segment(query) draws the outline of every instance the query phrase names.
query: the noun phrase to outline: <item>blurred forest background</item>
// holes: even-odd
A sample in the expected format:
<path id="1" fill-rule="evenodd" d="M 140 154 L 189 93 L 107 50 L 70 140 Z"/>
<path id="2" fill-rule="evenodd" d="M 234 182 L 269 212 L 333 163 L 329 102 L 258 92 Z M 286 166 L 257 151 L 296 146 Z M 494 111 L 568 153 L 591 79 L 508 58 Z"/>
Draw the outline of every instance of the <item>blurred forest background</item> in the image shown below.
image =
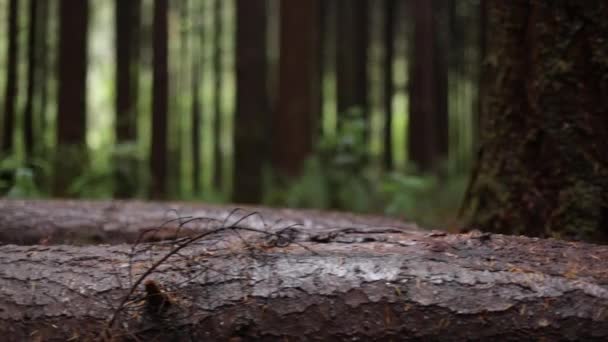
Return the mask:
<path id="1" fill-rule="evenodd" d="M 479 0 L 289 0 L 0 0 L 0 82 L 1 128 L 0 195 L 11 197 L 145 198 L 265 204 L 391 214 L 429 226 L 456 227 L 457 215 L 470 176 L 477 143 L 480 69 L 482 64 L 484 12 Z"/>

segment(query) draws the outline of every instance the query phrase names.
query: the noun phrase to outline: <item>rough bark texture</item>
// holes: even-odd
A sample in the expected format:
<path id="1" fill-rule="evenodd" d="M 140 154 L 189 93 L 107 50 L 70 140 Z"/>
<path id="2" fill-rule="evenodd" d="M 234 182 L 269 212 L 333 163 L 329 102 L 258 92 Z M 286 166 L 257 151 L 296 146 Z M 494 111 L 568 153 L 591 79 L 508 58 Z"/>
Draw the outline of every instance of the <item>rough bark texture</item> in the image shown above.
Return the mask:
<path id="1" fill-rule="evenodd" d="M 154 0 L 154 11 L 153 24 L 154 28 L 153 39 L 153 95 L 151 149 L 150 161 L 151 177 L 151 196 L 154 198 L 162 198 L 166 196 L 167 192 L 167 155 L 168 145 L 167 146 L 168 103 L 168 0 Z"/>
<path id="2" fill-rule="evenodd" d="M 237 89 L 234 144 L 235 151 L 234 160 L 235 164 L 234 181 L 234 201 L 238 203 L 260 203 L 262 195 L 262 171 L 264 164 L 269 161 L 269 149 L 270 145 L 267 138 L 270 134 L 269 109 L 267 87 L 267 17 L 265 1 L 238 0 L 237 5 L 237 35 L 236 54 L 237 68 L 236 72 L 237 82 Z"/>
<path id="3" fill-rule="evenodd" d="M 267 211 L 273 217 L 285 215 L 289 221 L 301 219 L 306 226 L 284 231 L 284 224 L 265 228 L 260 220 L 251 218 L 241 223 L 242 227 L 259 228 L 265 232 L 225 230 L 184 248 L 170 257 L 145 279 L 140 278 L 151 266 L 175 247 L 170 243 L 107 246 L 27 246 L 5 245 L 0 248 L 0 331 L 7 340 L 85 339 L 99 335 L 136 280 L 142 280 L 106 335 L 116 339 L 209 340 L 482 340 L 605 340 L 608 336 L 608 274 L 605 263 L 608 258 L 608 247 L 558 241 L 477 233 L 454 235 L 438 233 L 427 234 L 401 226 L 386 226 L 368 220 L 364 225 L 353 215 L 335 215 L 320 226 L 314 212 Z M 116 221 L 123 214 L 141 213 L 142 208 L 152 211 L 178 205 L 157 203 L 97 202 L 1 201 L 2 231 L 12 224 L 6 217 L 52 220 L 46 214 L 65 210 L 66 216 L 82 214 L 77 220 L 54 216 L 55 222 L 86 226 L 91 222 Z M 197 214 L 183 205 L 184 214 Z"/>
<path id="4" fill-rule="evenodd" d="M 57 144 L 53 190 L 54 196 L 65 196 L 70 195 L 70 186 L 76 178 L 80 176 L 86 165 L 86 90 L 87 68 L 87 48 L 89 5 L 88 0 L 60 0 L 59 39 L 59 55 L 58 68 L 59 74 L 56 127 L 57 131 Z"/>
<path id="5" fill-rule="evenodd" d="M 507 1 L 485 1 L 487 13 L 486 51 L 481 120 L 481 138 L 482 148 L 466 205 L 475 225 L 489 231 L 559 237 L 608 242 L 608 109 L 608 58 L 607 22 L 608 4 L 604 1 Z"/>
<path id="6" fill-rule="evenodd" d="M 314 1 L 292 1 L 282 0 L 280 8 L 280 81 L 278 108 L 273 117 L 273 139 L 272 152 L 273 164 L 277 173 L 293 177 L 300 173 L 304 161 L 312 151 L 316 113 L 313 112 L 318 109 L 318 92 L 314 88 L 318 83 L 319 72 L 318 67 L 318 34 L 317 30 L 319 17 L 318 2 Z"/>

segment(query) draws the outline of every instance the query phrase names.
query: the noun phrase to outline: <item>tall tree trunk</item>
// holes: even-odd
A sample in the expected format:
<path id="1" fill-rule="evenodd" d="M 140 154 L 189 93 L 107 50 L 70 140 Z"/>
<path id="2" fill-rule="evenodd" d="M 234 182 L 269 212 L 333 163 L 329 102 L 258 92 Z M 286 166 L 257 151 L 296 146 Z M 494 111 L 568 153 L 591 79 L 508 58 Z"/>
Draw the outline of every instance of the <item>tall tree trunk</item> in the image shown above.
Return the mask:
<path id="1" fill-rule="evenodd" d="M 394 72 L 393 66 L 395 53 L 395 22 L 397 6 L 396 5 L 396 0 L 384 0 L 384 7 L 384 71 L 383 77 L 384 85 L 384 116 L 385 118 L 383 131 L 384 135 L 383 137 L 384 153 L 383 159 L 384 169 L 388 171 L 392 170 L 394 166 L 393 157 L 392 127 L 393 109 L 392 111 L 393 96 L 395 91 L 394 86 L 393 72 Z"/>
<path id="2" fill-rule="evenodd" d="M 364 118 L 368 117 L 368 81 L 367 72 L 369 29 L 368 0 L 338 0 L 337 33 L 337 96 L 338 114 L 343 115 L 353 108 L 359 108 Z"/>
<path id="3" fill-rule="evenodd" d="M 153 198 L 162 198 L 166 196 L 167 190 L 167 121 L 168 105 L 168 0 L 154 0 L 153 29 L 153 80 L 152 125 L 152 136 L 150 162 L 151 174 L 151 189 L 150 193 Z"/>
<path id="4" fill-rule="evenodd" d="M 34 122 L 33 118 L 34 114 L 34 105 L 36 70 L 37 54 L 36 56 L 38 42 L 37 41 L 38 31 L 37 27 L 38 17 L 38 0 L 30 0 L 29 7 L 28 49 L 28 59 L 27 74 L 28 80 L 27 86 L 26 103 L 24 111 L 23 122 L 24 137 L 25 153 L 27 162 L 31 163 L 34 151 Z"/>
<path id="5" fill-rule="evenodd" d="M 487 52 L 482 89 L 481 153 L 466 204 L 473 225 L 494 232 L 551 236 L 607 242 L 608 236 L 608 109 L 607 91 L 608 87 L 608 61 L 605 57 L 608 52 L 608 42 L 605 38 L 608 31 L 608 4 L 604 1 L 540 1 L 522 0 L 506 2 L 497 0 L 487 0 L 485 4 L 487 12 L 487 31 L 484 35 Z"/>
<path id="6" fill-rule="evenodd" d="M 88 0 L 60 0 L 59 46 L 59 75 L 57 121 L 57 142 L 58 146 L 56 159 L 53 195 L 64 196 L 69 194 L 69 185 L 81 174 L 85 167 L 86 161 L 86 88 L 87 64 L 87 46 L 89 5 Z"/>
<path id="7" fill-rule="evenodd" d="M 8 155 L 13 153 L 13 143 L 15 116 L 17 95 L 17 67 L 18 31 L 18 23 L 19 13 L 17 0 L 10 0 L 8 3 L 8 11 L 7 30 L 8 34 L 7 45 L 7 56 L 6 77 L 4 107 L 3 133 L 2 140 L 2 148 L 0 152 L 4 155 Z"/>
<path id="8" fill-rule="evenodd" d="M 38 35 L 36 48 L 37 72 L 36 82 L 35 80 L 37 90 L 35 91 L 38 95 L 38 104 L 35 119 L 38 123 L 37 128 L 40 133 L 38 137 L 38 145 L 40 148 L 40 154 L 45 153 L 48 147 L 48 143 L 44 137 L 48 126 L 47 110 L 49 86 L 51 77 L 54 74 L 49 70 L 49 66 L 51 59 L 50 54 L 49 33 L 50 19 L 49 21 L 50 5 L 48 1 L 39 1 L 38 8 L 39 12 L 38 16 L 37 35 Z"/>
<path id="9" fill-rule="evenodd" d="M 139 79 L 139 36 L 141 21 L 141 0 L 115 0 L 116 16 L 115 22 L 116 60 L 116 84 L 115 107 L 116 115 L 115 124 L 116 140 L 118 144 L 135 144 L 137 140 L 137 99 Z M 115 161 L 115 182 L 114 195 L 119 198 L 126 198 L 132 196 L 137 188 L 137 168 L 136 157 L 130 148 L 124 155 L 118 155 Z"/>
<path id="10" fill-rule="evenodd" d="M 429 2 L 433 3 L 434 45 L 434 50 L 432 63 L 435 70 L 435 74 L 434 87 L 435 87 L 434 100 L 436 104 L 436 109 L 434 113 L 435 127 L 437 138 L 437 157 L 439 162 L 445 161 L 448 156 L 449 135 L 448 128 L 448 49 L 448 38 L 450 31 L 450 27 L 448 24 L 448 7 L 450 0 L 434 0 Z"/>
<path id="11" fill-rule="evenodd" d="M 237 0 L 237 7 L 236 60 L 237 95 L 236 102 L 235 133 L 234 137 L 235 141 L 234 201 L 238 203 L 260 203 L 262 196 L 262 169 L 265 163 L 269 161 L 269 146 L 267 138 L 270 132 L 269 127 L 269 109 L 267 87 L 268 78 L 267 71 L 267 7 L 265 1 Z"/>
<path id="12" fill-rule="evenodd" d="M 191 48 L 192 64 L 192 73 L 191 80 L 192 92 L 191 115 L 192 133 L 191 137 L 192 161 L 192 168 L 193 172 L 192 176 L 194 197 L 201 194 L 201 182 L 202 178 L 201 173 L 201 130 L 202 110 L 200 96 L 201 98 L 201 73 L 203 69 L 203 48 L 204 44 L 203 40 L 205 36 L 204 29 L 204 25 L 200 22 L 204 15 L 203 6 L 197 3 L 195 7 L 197 21 L 194 25 L 194 37 Z"/>
<path id="13" fill-rule="evenodd" d="M 409 87 L 410 99 L 410 112 L 408 137 L 409 159 L 422 171 L 436 171 L 440 162 L 447 154 L 447 102 L 446 74 L 447 70 L 439 61 L 445 58 L 439 55 L 440 51 L 436 23 L 436 16 L 433 1 L 423 0 L 411 0 L 412 15 L 414 19 L 414 36 L 410 68 L 411 82 Z"/>
<path id="14" fill-rule="evenodd" d="M 318 45 L 318 3 L 314 1 L 294 1 L 282 0 L 280 8 L 281 14 L 280 19 L 281 23 L 280 50 L 279 101 L 277 111 L 273 113 L 273 134 L 272 155 L 274 168 L 280 174 L 288 176 L 297 176 L 300 172 L 304 161 L 311 153 L 315 126 L 313 121 L 316 116 L 314 112 L 318 107 L 318 92 L 315 88 L 318 83 L 318 53 L 316 49 Z"/>
<path id="15" fill-rule="evenodd" d="M 188 59 L 190 40 L 190 32 L 191 32 L 189 19 L 188 0 L 179 0 L 177 1 L 169 2 L 169 13 L 175 13 L 176 19 L 174 23 L 169 25 L 169 32 L 175 32 L 177 33 L 177 43 L 175 48 L 171 48 L 171 43 L 169 43 L 170 56 L 176 52 L 176 57 L 169 64 L 169 82 L 174 85 L 169 89 L 169 116 L 168 123 L 169 127 L 168 140 L 168 150 L 167 161 L 169 166 L 167 176 L 168 196 L 176 198 L 182 197 L 182 192 L 187 189 L 182 189 L 182 174 L 184 155 L 184 147 L 183 140 L 185 126 L 183 118 L 189 109 L 189 104 L 186 100 L 190 95 L 190 79 L 192 71 L 189 67 Z M 173 37 L 171 33 L 168 36 Z"/>
<path id="16" fill-rule="evenodd" d="M 214 82 L 214 130 L 215 134 L 214 149 L 214 184 L 217 191 L 221 192 L 223 189 L 223 156 L 222 112 L 222 104 L 223 98 L 222 79 L 224 72 L 222 65 L 222 58 L 224 58 L 222 41 L 223 21 L 223 5 L 226 0 L 215 0 L 214 7 L 214 28 L 213 45 L 214 49 L 213 58 Z"/>

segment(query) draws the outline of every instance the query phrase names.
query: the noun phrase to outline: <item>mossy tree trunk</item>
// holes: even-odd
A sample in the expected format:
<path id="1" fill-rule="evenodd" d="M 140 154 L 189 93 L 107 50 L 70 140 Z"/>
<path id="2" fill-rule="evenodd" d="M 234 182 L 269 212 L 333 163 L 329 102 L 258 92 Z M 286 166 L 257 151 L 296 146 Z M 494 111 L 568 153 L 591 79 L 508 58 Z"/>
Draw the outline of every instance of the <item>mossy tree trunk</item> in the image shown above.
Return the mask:
<path id="1" fill-rule="evenodd" d="M 481 122 L 481 148 L 465 205 L 473 225 L 494 232 L 523 234 L 603 241 L 608 241 L 608 127 L 608 41 L 605 37 L 608 32 L 608 4 L 604 1 L 578 1 L 572 0 L 550 1 L 495 1 L 487 1 L 487 28 L 485 44 L 487 51 L 484 67 Z"/>

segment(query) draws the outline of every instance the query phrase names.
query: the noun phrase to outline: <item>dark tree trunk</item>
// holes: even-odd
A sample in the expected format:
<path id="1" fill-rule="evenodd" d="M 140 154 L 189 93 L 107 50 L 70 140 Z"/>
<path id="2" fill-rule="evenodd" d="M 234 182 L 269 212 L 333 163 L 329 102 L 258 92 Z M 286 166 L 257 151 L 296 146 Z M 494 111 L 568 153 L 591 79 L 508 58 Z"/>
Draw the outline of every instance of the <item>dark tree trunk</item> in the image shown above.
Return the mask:
<path id="1" fill-rule="evenodd" d="M 88 0 L 60 0 L 59 42 L 59 71 L 57 125 L 57 138 L 58 152 L 56 158 L 54 184 L 54 195 L 59 196 L 69 195 L 69 185 L 83 172 L 86 159 L 86 88 L 87 62 L 87 45 L 89 6 Z"/>
<path id="2" fill-rule="evenodd" d="M 222 66 L 223 48 L 221 39 L 222 37 L 223 8 L 224 0 L 215 0 L 214 9 L 214 28 L 213 45 L 214 49 L 213 58 L 214 80 L 214 130 L 215 134 L 214 149 L 214 184 L 217 191 L 221 192 L 223 189 L 223 148 L 222 137 L 222 97 L 223 93 L 222 88 L 222 78 L 224 74 Z"/>
<path id="3" fill-rule="evenodd" d="M 0 245 L 0 262 L 3 266 L 0 281 L 0 332 L 6 341 L 79 339 L 92 340 L 104 335 L 109 340 L 121 339 L 189 341 L 272 340 L 494 340 L 571 340 L 600 341 L 608 339 L 608 276 L 605 272 L 608 248 L 588 244 L 474 233 L 457 235 L 436 233 L 429 234 L 378 220 L 359 221 L 360 217 L 347 214 L 322 214 L 311 211 L 270 210 L 261 213 L 268 223 L 283 217 L 286 224 L 299 220 L 306 225 L 286 231 L 284 225 L 264 226 L 260 219 L 250 218 L 230 228 L 216 224 L 192 224 L 203 235 L 198 242 L 175 249 L 180 242 L 143 243 L 138 245 L 44 246 Z M 184 214 L 224 220 L 230 208 L 190 206 L 169 203 L 103 202 L 0 201 L 0 232 L 18 226 L 23 232 L 46 225 L 56 229 L 68 224 L 79 228 L 100 227 L 106 232 L 155 219 L 163 221 L 170 208 Z"/>
<path id="4" fill-rule="evenodd" d="M 484 77 L 481 122 L 481 143 L 482 148 L 466 204 L 473 225 L 494 232 L 550 236 L 608 242 L 608 116 L 608 78 L 608 61 L 605 57 L 608 50 L 608 42 L 605 38 L 608 31 L 608 3 L 601 1 L 530 1 L 524 0 L 505 2 L 496 0 L 485 2 L 487 13 L 487 31 L 484 35 L 487 56 L 483 71 Z"/>
<path id="5" fill-rule="evenodd" d="M 446 85 L 447 79 L 444 57 L 439 55 L 441 51 L 436 24 L 436 15 L 433 1 L 423 0 L 412 0 L 410 6 L 414 20 L 414 35 L 410 68 L 411 81 L 409 86 L 410 100 L 410 112 L 408 137 L 409 153 L 409 159 L 422 171 L 435 171 L 440 165 L 441 159 L 447 156 L 447 89 Z"/>
<path id="6" fill-rule="evenodd" d="M 192 168 L 193 172 L 192 176 L 193 192 L 195 196 L 201 195 L 201 147 L 202 139 L 201 134 L 202 110 L 200 98 L 201 86 L 200 87 L 201 77 L 201 73 L 203 69 L 203 56 L 202 49 L 204 45 L 203 40 L 205 36 L 204 31 L 204 25 L 200 22 L 194 23 L 194 38 L 192 42 L 191 54 L 192 58 L 192 75 L 191 79 L 192 85 L 192 101 L 191 105 L 192 115 L 192 137 L 191 145 L 192 151 Z M 199 7 L 196 7 L 197 14 L 196 18 L 201 21 L 205 14 L 202 10 L 199 12 Z M 198 5 L 202 8 L 200 4 Z"/>
<path id="7" fill-rule="evenodd" d="M 237 90 L 234 144 L 235 148 L 234 201 L 238 203 L 260 203 L 262 196 L 262 171 L 264 164 L 269 161 L 269 150 L 268 137 L 270 133 L 269 126 L 269 111 L 267 87 L 268 78 L 267 73 L 267 7 L 265 1 L 237 0 L 237 7 L 236 70 Z"/>
<path id="8" fill-rule="evenodd" d="M 335 73 L 336 63 L 337 16 L 338 6 L 338 1 L 317 0 L 319 11 L 319 47 L 318 54 L 319 84 L 317 89 L 318 93 L 318 114 L 316 120 L 316 125 L 313 129 L 320 134 L 322 134 L 321 125 L 325 114 L 323 110 L 325 103 L 334 100 L 328 95 L 324 85 L 326 77 L 331 73 Z"/>
<path id="9" fill-rule="evenodd" d="M 49 23 L 50 5 L 48 1 L 38 1 L 38 8 L 39 12 L 38 17 L 37 34 L 36 57 L 37 63 L 36 92 L 39 100 L 34 121 L 38 122 L 37 128 L 41 133 L 38 139 L 38 145 L 40 148 L 40 153 L 46 153 L 49 144 L 45 141 L 43 132 L 46 132 L 48 126 L 47 109 L 49 86 L 50 80 L 54 75 L 49 68 L 50 61 L 53 60 L 49 56 L 50 52 L 49 35 Z"/>
<path id="10" fill-rule="evenodd" d="M 384 7 L 384 47 L 385 51 L 384 60 L 384 72 L 383 76 L 384 86 L 384 115 L 385 119 L 383 131 L 384 134 L 383 139 L 384 151 L 383 162 L 385 170 L 389 171 L 393 169 L 394 165 L 393 157 L 392 128 L 392 121 L 393 113 L 392 106 L 395 89 L 394 88 L 393 67 L 395 52 L 395 22 L 397 6 L 396 5 L 397 0 L 385 0 Z"/>
<path id="11" fill-rule="evenodd" d="M 315 88 L 318 84 L 319 71 L 318 66 L 318 17 L 319 13 L 317 1 L 292 1 L 282 0 L 280 12 L 281 25 L 280 48 L 279 103 L 273 118 L 273 132 L 272 157 L 275 170 L 280 174 L 288 176 L 297 176 L 300 172 L 304 161 L 312 151 L 316 113 L 318 106 L 318 92 Z"/>
<path id="12" fill-rule="evenodd" d="M 30 0 L 29 7 L 28 49 L 27 76 L 28 78 L 26 100 L 23 119 L 23 126 L 25 151 L 25 155 L 28 165 L 32 161 L 34 150 L 34 107 L 35 87 L 37 56 L 37 39 L 38 31 L 37 27 L 38 19 L 38 0 Z"/>
<path id="13" fill-rule="evenodd" d="M 19 13 L 17 0 L 10 0 L 8 3 L 8 11 L 7 30 L 8 34 L 7 41 L 7 58 L 5 91 L 2 148 L 1 153 L 5 155 L 13 154 L 13 142 L 17 94 L 17 71 L 18 27 L 18 21 Z"/>
<path id="14" fill-rule="evenodd" d="M 116 140 L 119 145 L 135 144 L 137 140 L 137 99 L 139 79 L 139 37 L 141 21 L 141 0 L 115 0 L 115 6 L 116 14 L 115 18 L 116 52 L 116 86 L 115 105 L 116 117 L 115 124 Z M 138 174 L 136 158 L 130 148 L 128 153 L 118 155 L 115 161 L 115 182 L 114 195 L 119 198 L 131 197 L 137 189 L 138 184 L 136 175 Z"/>
<path id="15" fill-rule="evenodd" d="M 168 189 L 167 196 L 174 198 L 181 198 L 182 189 L 183 145 L 184 126 L 182 117 L 187 110 L 188 104 L 184 101 L 190 88 L 190 84 L 188 81 L 191 76 L 192 71 L 188 65 L 187 58 L 189 53 L 188 49 L 190 44 L 189 40 L 191 31 L 189 19 L 188 0 L 169 1 L 169 11 L 172 15 L 177 17 L 173 26 L 177 28 L 177 49 L 169 50 L 173 51 L 177 50 L 177 54 L 174 61 L 169 62 L 169 82 L 174 85 L 168 89 L 169 97 L 169 101 L 168 136 L 167 141 L 168 147 L 167 161 L 168 165 L 167 176 L 167 183 Z"/>
<path id="16" fill-rule="evenodd" d="M 450 1 L 446 0 L 432 0 L 434 14 L 433 18 L 434 30 L 434 50 L 432 63 L 435 70 L 435 78 L 434 82 L 435 90 L 434 100 L 436 104 L 436 109 L 434 115 L 435 125 L 435 129 L 437 137 L 437 157 L 439 162 L 447 160 L 448 154 L 449 137 L 448 126 L 448 43 L 448 39 L 450 32 L 448 7 Z M 473 25 L 470 22 L 465 24 Z"/>
<path id="17" fill-rule="evenodd" d="M 151 196 L 154 198 L 162 198 L 166 196 L 167 190 L 167 142 L 168 88 L 168 0 L 155 0 L 154 5 L 153 28 L 153 83 L 152 136 L 150 162 L 151 174 Z"/>
<path id="18" fill-rule="evenodd" d="M 353 108 L 358 108 L 366 119 L 367 118 L 368 104 L 368 84 L 367 71 L 369 31 L 368 0 L 338 0 L 337 28 L 337 105 L 339 114 L 343 115 Z"/>

